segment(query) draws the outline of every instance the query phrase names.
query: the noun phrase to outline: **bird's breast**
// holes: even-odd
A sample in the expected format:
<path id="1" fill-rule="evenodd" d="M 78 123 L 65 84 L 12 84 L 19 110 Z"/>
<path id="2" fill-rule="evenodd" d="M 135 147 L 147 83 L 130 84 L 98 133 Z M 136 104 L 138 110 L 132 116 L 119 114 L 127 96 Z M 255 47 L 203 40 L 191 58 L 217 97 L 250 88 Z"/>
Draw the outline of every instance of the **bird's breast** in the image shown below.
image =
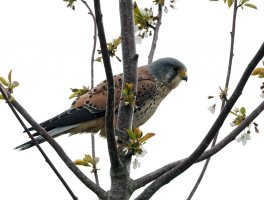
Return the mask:
<path id="1" fill-rule="evenodd" d="M 162 85 L 164 86 L 159 86 L 156 93 L 147 101 L 142 105 L 135 110 L 133 121 L 133 129 L 142 125 L 150 119 L 152 115 L 153 115 L 164 98 L 170 93 L 171 89 L 166 86 Z"/>

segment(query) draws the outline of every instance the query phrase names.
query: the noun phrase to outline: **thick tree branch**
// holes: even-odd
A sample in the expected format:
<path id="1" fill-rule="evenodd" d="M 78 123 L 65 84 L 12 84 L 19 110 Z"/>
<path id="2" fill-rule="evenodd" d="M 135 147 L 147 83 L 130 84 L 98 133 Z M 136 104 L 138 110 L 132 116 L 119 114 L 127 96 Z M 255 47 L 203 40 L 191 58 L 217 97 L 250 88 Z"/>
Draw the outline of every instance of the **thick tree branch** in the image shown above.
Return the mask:
<path id="1" fill-rule="evenodd" d="M 230 46 L 229 60 L 228 64 L 228 68 L 226 77 L 226 81 L 224 90 L 227 91 L 229 84 L 231 74 L 232 64 L 234 53 L 234 44 L 235 38 L 236 22 L 237 10 L 238 12 L 237 0 L 234 0 L 234 5 L 232 23 L 231 39 Z M 210 158 L 208 158 L 205 162 L 202 170 L 195 184 L 188 197 L 187 196 L 187 200 L 191 200 L 191 199 L 199 186 L 202 180 L 207 168 L 210 161 Z M 215 136 L 211 146 L 212 147 L 216 144 L 219 132 Z M 222 98 L 221 101 L 222 101 L 221 110 L 222 110 L 225 105 L 226 101 L 226 98 Z"/>
<path id="2" fill-rule="evenodd" d="M 132 0 L 119 0 L 119 5 L 121 25 L 121 32 L 123 67 L 123 76 L 122 89 L 126 89 L 126 83 L 133 85 L 133 91 L 135 95 L 137 86 L 137 57 L 135 48 L 134 33 L 134 26 L 133 5 Z M 131 195 L 131 190 L 130 170 L 131 156 L 124 155 L 120 151 L 120 157 L 122 162 L 122 166 L 118 169 L 111 168 L 111 188 L 108 194 L 108 200 L 128 200 Z M 132 125 L 134 109 L 134 105 L 125 105 L 122 97 L 119 106 L 118 111 L 116 133 L 121 141 L 128 142 L 129 138 L 126 129 L 131 129 Z"/>
<path id="3" fill-rule="evenodd" d="M 125 83 L 133 84 L 133 91 L 135 95 L 137 91 L 137 66 L 138 56 L 136 53 L 135 39 L 134 23 L 133 4 L 132 0 L 119 0 L 120 19 L 121 25 L 121 31 L 122 49 L 123 71 L 123 79 L 122 88 L 125 89 Z M 129 140 L 128 135 L 125 129 L 131 129 L 132 125 L 134 109 L 134 105 L 128 104 L 130 105 L 125 105 L 124 101 L 120 101 L 118 113 L 117 124 L 118 135 L 126 142 Z"/>
<path id="4" fill-rule="evenodd" d="M 217 132 L 218 132 L 230 111 L 237 100 L 241 94 L 252 72 L 264 55 L 264 42 L 257 53 L 247 67 L 242 76 L 235 90 L 228 101 L 223 109 L 217 118 L 215 122 L 205 137 L 195 150 L 189 157 L 185 159 L 178 165 L 174 168 L 159 177 L 138 196 L 137 200 L 147 200 L 157 191 L 163 186 L 168 183 L 191 166 L 202 154 L 207 148 Z"/>
<path id="5" fill-rule="evenodd" d="M 79 199 L 77 198 L 73 192 L 61 175 L 57 169 L 56 168 L 43 150 L 35 139 L 32 135 L 23 121 L 20 117 L 15 109 L 9 99 L 11 96 L 5 93 L 6 90 L 3 87 L 1 83 L 0 84 L 0 91 L 5 99 L 8 105 L 17 119 L 24 129 L 26 133 L 27 133 L 29 137 L 35 144 L 37 148 L 40 152 L 42 156 L 43 156 L 45 160 L 62 183 L 66 189 L 72 197 L 75 200 Z"/>
<path id="6" fill-rule="evenodd" d="M 217 153 L 236 138 L 249 124 L 253 122 L 253 121 L 264 109 L 264 102 L 262 102 L 245 120 L 230 133 L 224 138 L 216 145 L 210 149 L 204 152 L 195 163 L 197 163 L 209 158 Z M 138 189 L 155 180 L 162 175 L 168 171 L 172 169 L 178 165 L 184 160 L 187 158 L 182 159 L 166 165 L 158 169 L 135 180 L 134 181 L 134 190 Z"/>
<path id="7" fill-rule="evenodd" d="M 148 64 L 152 63 L 153 59 L 157 44 L 158 39 L 159 31 L 161 25 L 162 13 L 162 5 L 158 4 L 158 8 L 157 23 L 155 27 L 154 32 L 153 38 L 150 51 L 148 57 Z"/>
<path id="8" fill-rule="evenodd" d="M 108 150 L 112 169 L 114 170 L 118 170 L 122 165 L 117 151 L 117 147 L 115 138 L 114 117 L 114 105 L 115 100 L 114 85 L 113 75 L 111 65 L 109 54 L 107 46 L 102 17 L 101 9 L 100 0 L 94 0 L 94 4 L 96 20 L 98 31 L 98 35 L 102 52 L 102 56 L 104 64 L 108 87 L 107 88 L 107 106 L 106 111 L 105 122 L 107 137 Z"/>
<path id="9" fill-rule="evenodd" d="M 104 190 L 91 181 L 72 161 L 57 142 L 46 132 L 46 130 L 41 127 L 27 112 L 16 100 L 12 100 L 12 104 L 15 108 L 28 122 L 36 131 L 40 133 L 43 138 L 50 144 L 60 157 L 71 171 L 78 177 L 80 181 L 96 194 L 99 198 L 104 199 L 106 198 L 107 194 Z"/>

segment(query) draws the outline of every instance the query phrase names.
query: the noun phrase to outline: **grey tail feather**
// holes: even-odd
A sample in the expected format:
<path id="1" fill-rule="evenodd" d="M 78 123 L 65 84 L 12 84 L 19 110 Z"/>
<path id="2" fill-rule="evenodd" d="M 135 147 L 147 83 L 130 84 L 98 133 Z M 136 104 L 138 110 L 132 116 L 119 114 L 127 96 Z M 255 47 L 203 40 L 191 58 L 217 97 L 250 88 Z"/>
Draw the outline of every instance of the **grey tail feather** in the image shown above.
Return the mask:
<path id="1" fill-rule="evenodd" d="M 35 143 L 31 140 L 29 141 L 14 148 L 14 149 L 19 150 L 25 150 L 34 146 L 35 146 Z M 39 136 L 35 138 L 36 142 L 38 142 L 38 144 L 40 144 L 46 141 L 42 136 Z"/>
<path id="2" fill-rule="evenodd" d="M 59 127 L 51 130 L 49 131 L 48 132 L 49 135 L 54 138 L 66 133 L 72 128 L 73 128 L 79 124 L 74 124 L 76 125 L 71 125 L 63 127 Z M 25 150 L 34 146 L 35 146 L 35 143 L 31 140 L 29 141 L 14 148 L 14 149 L 19 150 Z M 35 137 L 35 139 L 38 143 L 39 144 L 44 143 L 42 142 L 46 142 L 46 141 L 42 136 L 39 136 Z"/>

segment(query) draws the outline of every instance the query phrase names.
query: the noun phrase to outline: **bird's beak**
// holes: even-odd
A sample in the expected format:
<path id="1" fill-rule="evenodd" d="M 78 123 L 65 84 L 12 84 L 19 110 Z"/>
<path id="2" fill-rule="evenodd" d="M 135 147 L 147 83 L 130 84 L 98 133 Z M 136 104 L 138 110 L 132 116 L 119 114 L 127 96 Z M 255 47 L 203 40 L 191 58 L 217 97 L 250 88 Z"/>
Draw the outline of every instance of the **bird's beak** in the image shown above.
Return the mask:
<path id="1" fill-rule="evenodd" d="M 183 80 L 187 81 L 188 79 L 187 72 L 185 70 L 181 70 L 179 76 L 180 74 L 180 78 Z"/>

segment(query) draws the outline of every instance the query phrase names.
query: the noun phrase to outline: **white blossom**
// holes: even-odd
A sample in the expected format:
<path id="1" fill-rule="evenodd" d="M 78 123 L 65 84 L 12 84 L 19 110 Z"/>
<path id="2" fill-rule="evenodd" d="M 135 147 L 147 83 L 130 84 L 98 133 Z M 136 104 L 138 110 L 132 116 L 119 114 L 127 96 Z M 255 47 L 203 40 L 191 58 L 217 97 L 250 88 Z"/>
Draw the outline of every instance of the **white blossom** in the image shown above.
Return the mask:
<path id="1" fill-rule="evenodd" d="M 167 7 L 165 5 L 164 12 L 167 13 L 169 12 L 167 11 L 169 11 Z"/>
<path id="2" fill-rule="evenodd" d="M 141 164 L 138 159 L 135 159 L 132 161 L 133 169 L 139 168 L 141 165 Z"/>
<path id="3" fill-rule="evenodd" d="M 142 37 L 138 35 L 137 36 L 136 34 L 135 39 L 136 44 L 142 44 Z"/>
<path id="4" fill-rule="evenodd" d="M 245 133 L 241 134 L 237 139 L 236 137 L 236 141 L 240 143 L 241 141 L 242 145 L 246 145 L 247 141 L 252 139 L 251 138 L 251 137 L 249 133 Z"/>
<path id="5" fill-rule="evenodd" d="M 213 115 L 215 112 L 215 110 L 216 104 L 213 105 L 208 107 L 208 109 Z"/>

